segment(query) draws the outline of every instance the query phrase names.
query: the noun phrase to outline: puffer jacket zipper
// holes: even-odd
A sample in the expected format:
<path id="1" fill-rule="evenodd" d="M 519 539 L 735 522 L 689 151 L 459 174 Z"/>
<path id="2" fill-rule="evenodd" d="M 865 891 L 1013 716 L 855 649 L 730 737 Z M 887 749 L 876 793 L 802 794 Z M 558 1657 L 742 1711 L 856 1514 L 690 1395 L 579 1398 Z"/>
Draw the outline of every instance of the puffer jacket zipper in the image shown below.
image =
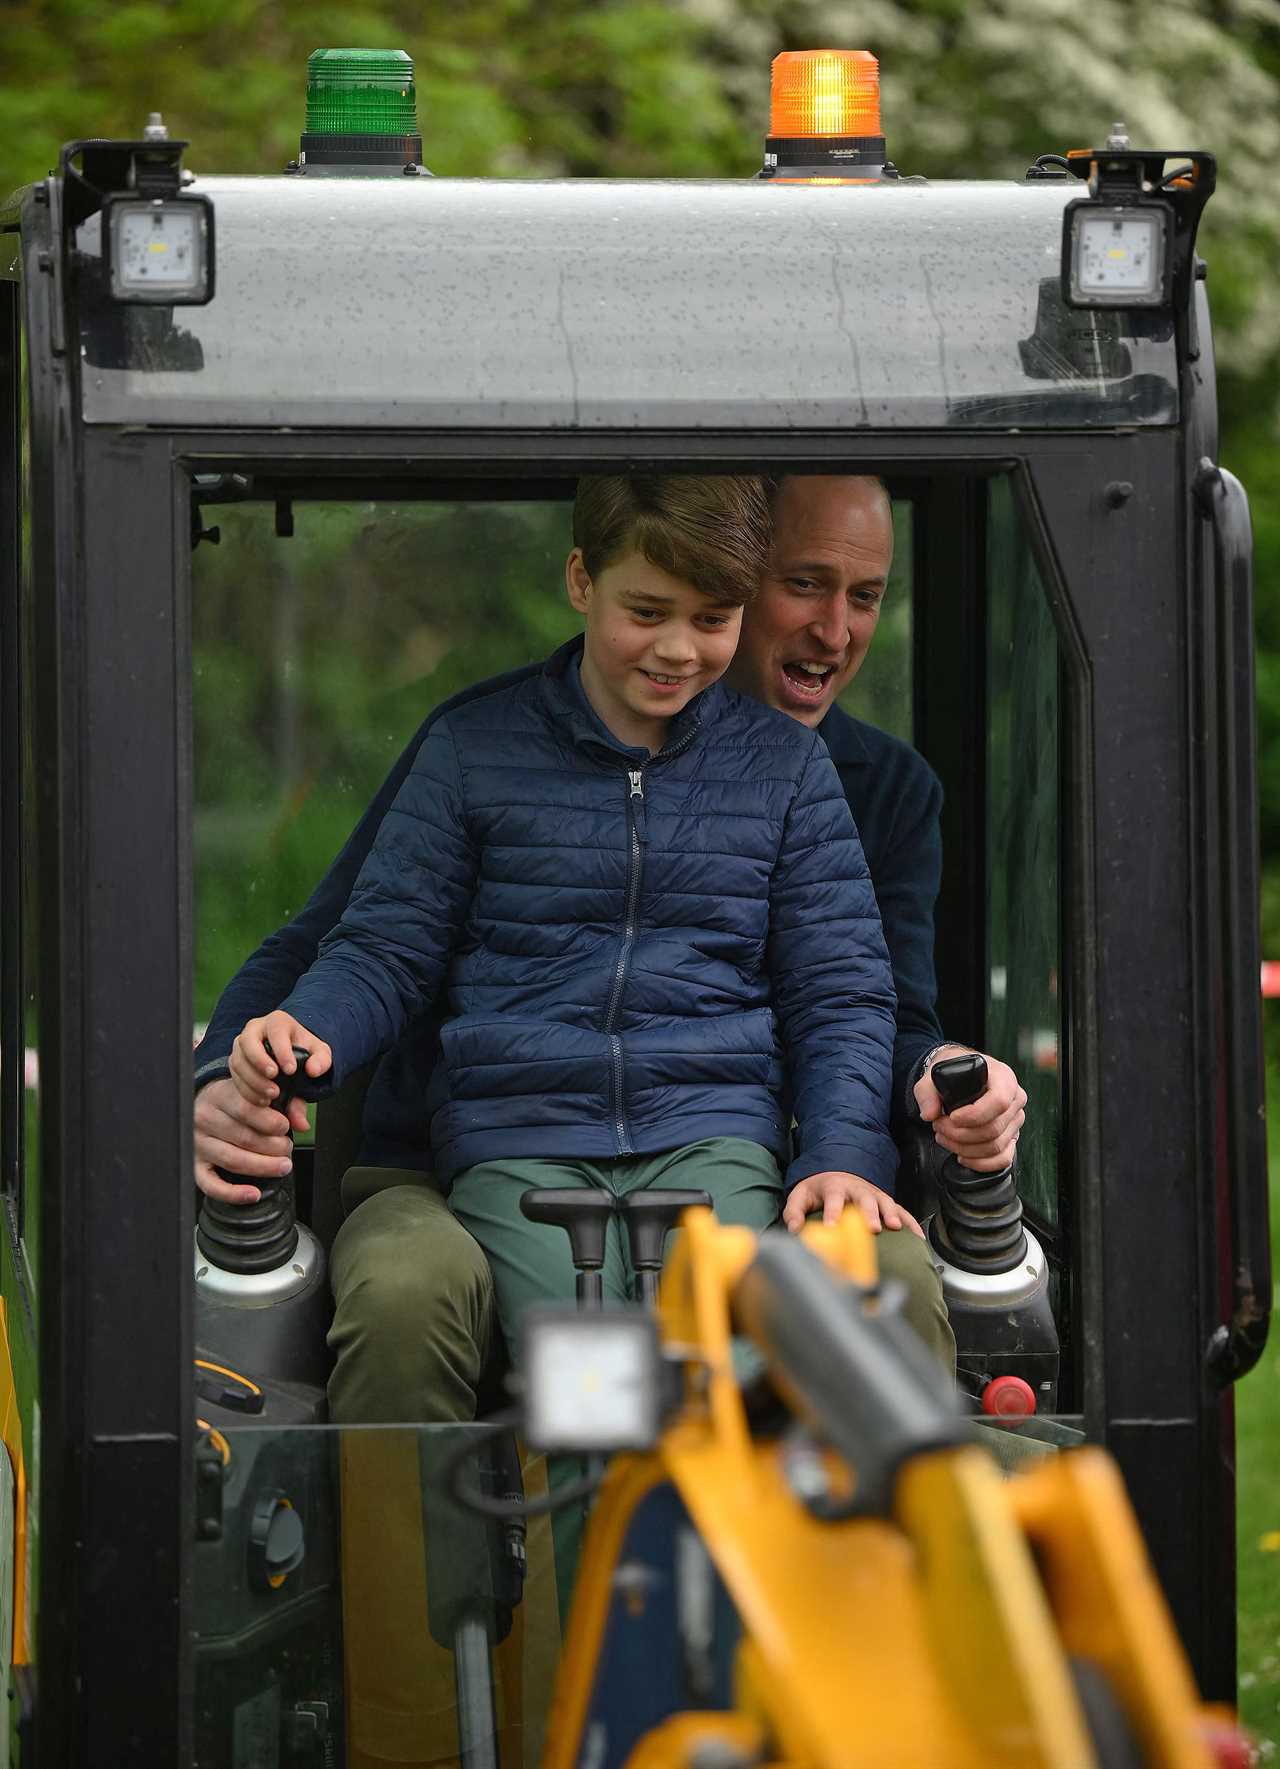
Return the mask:
<path id="1" fill-rule="evenodd" d="M 614 1124 L 618 1156 L 627 1156 L 635 1152 L 630 1139 L 625 1106 L 625 1069 L 621 1039 L 615 1028 L 632 951 L 638 931 L 638 906 L 643 866 L 643 849 L 647 839 L 645 824 L 644 767 L 626 770 L 627 792 L 626 804 L 629 854 L 623 933 L 603 1029 L 609 1038 L 613 1086 Z M 671 749 L 663 749 L 651 760 L 654 767 L 675 758 L 692 742 L 698 730 L 695 723 Z"/>

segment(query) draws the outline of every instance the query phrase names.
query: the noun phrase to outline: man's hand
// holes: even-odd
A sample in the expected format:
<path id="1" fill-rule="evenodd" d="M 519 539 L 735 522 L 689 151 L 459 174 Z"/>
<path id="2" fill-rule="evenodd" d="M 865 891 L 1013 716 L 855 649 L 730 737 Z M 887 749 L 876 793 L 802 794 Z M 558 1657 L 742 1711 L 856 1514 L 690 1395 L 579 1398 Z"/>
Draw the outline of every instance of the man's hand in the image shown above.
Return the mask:
<path id="1" fill-rule="evenodd" d="M 298 1046 L 308 1053 L 305 1068 L 306 1075 L 317 1079 L 332 1067 L 332 1054 L 329 1046 L 281 1009 L 267 1015 L 249 1020 L 235 1041 L 229 1059 L 232 1080 L 244 1099 L 253 1105 L 268 1106 L 280 1093 L 274 1079 L 278 1072 L 292 1076 L 298 1067 L 292 1048 Z"/>
<path id="2" fill-rule="evenodd" d="M 813 1175 L 797 1183 L 790 1193 L 783 1214 L 783 1222 L 791 1233 L 799 1232 L 810 1212 L 822 1210 L 824 1223 L 837 1223 L 847 1204 L 857 1206 L 871 1232 L 878 1235 L 883 1228 L 891 1230 L 906 1228 L 923 1238 L 923 1232 L 914 1217 L 882 1190 L 856 1175 L 833 1171 Z"/>
<path id="3" fill-rule="evenodd" d="M 231 1183 L 215 1172 L 215 1167 L 249 1180 L 285 1177 L 291 1169 L 289 1130 L 304 1132 L 308 1124 L 305 1102 L 294 1097 L 284 1109 L 250 1105 L 229 1078 L 208 1082 L 196 1095 L 194 1115 L 195 1181 L 202 1193 L 220 1201 L 245 1205 L 257 1202 L 261 1195 L 257 1185 Z"/>
<path id="4" fill-rule="evenodd" d="M 947 1045 L 933 1053 L 929 1069 L 913 1087 L 923 1121 L 933 1125 L 935 1141 L 967 1166 L 977 1171 L 999 1173 L 1011 1164 L 1024 1120 L 1027 1096 L 1010 1067 L 989 1054 L 971 1052 L 970 1047 Z M 957 1055 L 984 1054 L 988 1075 L 988 1088 L 981 1098 L 946 1115 L 931 1076 L 932 1065 Z"/>

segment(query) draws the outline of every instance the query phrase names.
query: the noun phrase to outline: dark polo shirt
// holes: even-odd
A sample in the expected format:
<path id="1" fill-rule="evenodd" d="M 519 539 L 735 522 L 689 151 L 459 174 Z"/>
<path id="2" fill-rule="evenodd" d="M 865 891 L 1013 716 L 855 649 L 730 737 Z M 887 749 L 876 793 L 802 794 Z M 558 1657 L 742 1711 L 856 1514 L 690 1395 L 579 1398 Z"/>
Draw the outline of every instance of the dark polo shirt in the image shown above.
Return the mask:
<path id="1" fill-rule="evenodd" d="M 857 824 L 875 888 L 898 996 L 897 1032 L 894 1055 L 893 1118 L 896 1130 L 907 1108 L 909 1087 L 927 1053 L 944 1040 L 934 1011 L 933 910 L 941 875 L 940 784 L 921 756 L 908 745 L 834 708 L 820 726 Z M 434 720 L 452 709 L 510 684 L 543 667 L 539 664 L 480 683 L 438 707 L 415 733 L 340 853 L 299 915 L 266 939 L 229 982 L 217 1004 L 196 1058 L 196 1085 L 227 1075 L 231 1044 L 247 1020 L 277 1008 L 316 957 L 321 940 L 339 920 L 380 825 Z M 428 1137 L 423 1108 L 437 1051 L 436 1017 L 425 1015 L 379 1063 L 366 1096 L 361 1163 L 421 1169 L 427 1165 Z"/>

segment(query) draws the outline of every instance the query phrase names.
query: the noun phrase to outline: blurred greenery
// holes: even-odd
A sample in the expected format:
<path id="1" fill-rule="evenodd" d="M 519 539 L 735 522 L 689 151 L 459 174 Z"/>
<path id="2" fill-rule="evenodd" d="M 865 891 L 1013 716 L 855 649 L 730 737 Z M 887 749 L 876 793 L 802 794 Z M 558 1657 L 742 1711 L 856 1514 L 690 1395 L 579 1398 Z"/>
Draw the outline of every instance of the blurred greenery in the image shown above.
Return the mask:
<path id="1" fill-rule="evenodd" d="M 1238 1529 L 1239 1699 L 1241 1716 L 1260 1742 L 1263 1761 L 1274 1761 L 1280 1749 L 1280 1480 L 1280 1332 L 1273 1327 L 1264 1357 L 1238 1389 L 1236 1404 L 1236 1448 L 1238 1475 Z M 1280 1269 L 1280 1073 L 1273 1064 L 1268 1076 L 1268 1115 L 1273 1272 Z M 1280 1004 L 1269 1004 L 1267 1012 L 1270 1047 L 1276 1048 L 1280 1027 Z"/>

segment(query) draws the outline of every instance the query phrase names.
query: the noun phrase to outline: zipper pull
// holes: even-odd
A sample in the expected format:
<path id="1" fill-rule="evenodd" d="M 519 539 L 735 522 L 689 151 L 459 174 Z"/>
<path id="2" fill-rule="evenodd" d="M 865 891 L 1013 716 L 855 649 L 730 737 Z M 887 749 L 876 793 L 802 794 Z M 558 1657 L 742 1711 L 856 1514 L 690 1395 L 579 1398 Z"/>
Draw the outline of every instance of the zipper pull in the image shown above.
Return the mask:
<path id="1" fill-rule="evenodd" d="M 627 771 L 629 786 L 628 808 L 636 840 L 642 847 L 648 843 L 645 825 L 645 802 L 643 786 L 643 772 L 639 770 Z"/>

